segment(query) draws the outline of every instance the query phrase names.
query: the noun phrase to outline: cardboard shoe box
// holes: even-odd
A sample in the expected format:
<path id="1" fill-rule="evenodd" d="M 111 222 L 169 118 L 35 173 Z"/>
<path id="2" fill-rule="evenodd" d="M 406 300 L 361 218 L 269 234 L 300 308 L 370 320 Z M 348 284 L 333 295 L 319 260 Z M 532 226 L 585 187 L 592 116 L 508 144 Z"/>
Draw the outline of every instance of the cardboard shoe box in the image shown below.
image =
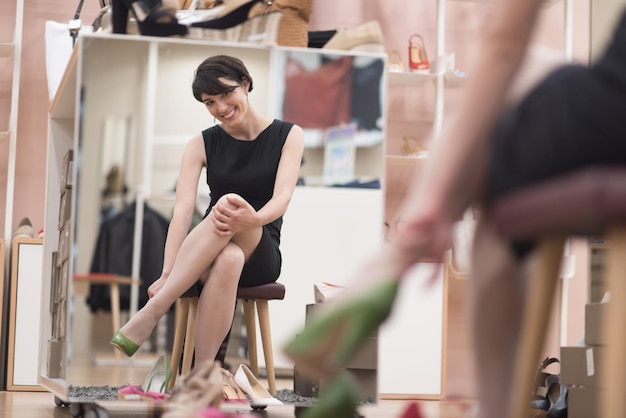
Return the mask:
<path id="1" fill-rule="evenodd" d="M 601 393 L 600 389 L 577 387 L 570 387 L 568 393 L 567 403 L 568 409 L 568 418 L 590 418 L 598 416 L 597 410 Z"/>
<path id="2" fill-rule="evenodd" d="M 560 378 L 561 384 L 569 385 L 582 386 L 588 388 L 600 388 L 601 374 L 602 361 L 604 354 L 604 348 L 597 346 L 586 346 L 580 347 L 574 346 L 572 347 L 561 347 L 561 367 Z"/>
<path id="3" fill-rule="evenodd" d="M 589 303 L 585 305 L 585 345 L 590 346 L 599 346 L 606 345 L 605 339 L 602 335 L 602 328 L 601 326 L 603 318 L 605 318 L 609 302 L 605 303 Z"/>
<path id="4" fill-rule="evenodd" d="M 376 403 L 378 398 L 377 381 L 377 371 L 364 369 L 346 369 L 354 378 L 358 384 L 362 402 Z M 294 392 L 298 395 L 306 397 L 312 397 L 317 398 L 324 390 L 330 382 L 326 381 L 318 381 L 309 379 L 301 373 L 297 366 L 294 369 Z"/>
<path id="5" fill-rule="evenodd" d="M 378 343 L 378 336 L 375 334 L 366 339 L 364 343 L 350 359 L 344 364 L 340 365 L 341 368 L 347 370 L 355 379 L 359 385 L 363 401 L 368 402 L 376 402 L 378 394 L 377 387 Z M 294 368 L 294 392 L 302 396 L 311 397 L 318 397 L 320 392 L 324 390 L 327 382 L 312 381 L 303 375 L 296 364 Z M 305 321 L 309 321 L 316 310 L 323 306 L 323 304 L 311 304 L 306 306 L 306 312 Z"/>

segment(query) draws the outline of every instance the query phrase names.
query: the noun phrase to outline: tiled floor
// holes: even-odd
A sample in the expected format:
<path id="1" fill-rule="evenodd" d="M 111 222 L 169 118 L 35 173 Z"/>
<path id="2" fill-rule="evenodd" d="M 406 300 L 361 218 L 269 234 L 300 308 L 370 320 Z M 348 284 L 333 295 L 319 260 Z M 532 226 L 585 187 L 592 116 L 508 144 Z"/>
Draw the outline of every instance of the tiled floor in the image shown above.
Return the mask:
<path id="1" fill-rule="evenodd" d="M 0 392 L 0 416 L 7 418 L 51 418 L 72 417 L 69 407 L 56 407 L 54 396 L 48 392 Z M 466 418 L 472 404 L 471 402 L 447 401 L 420 401 L 419 406 L 424 418 Z M 155 413 L 151 412 L 144 402 L 138 401 L 110 401 L 101 403 L 106 409 L 110 418 L 121 417 L 157 417 Z M 411 401 L 395 400 L 383 400 L 374 405 L 361 407 L 359 411 L 365 418 L 391 418 L 400 417 Z M 294 407 L 288 406 L 283 407 L 274 406 L 254 415 L 265 418 L 291 418 L 295 417 Z M 229 412 L 254 413 L 249 407 L 223 405 L 222 409 Z M 94 415 L 87 413 L 84 418 L 102 418 L 102 416 Z"/>
<path id="2" fill-rule="evenodd" d="M 55 396 L 49 392 L 0 392 L 0 418 L 55 418 L 75 416 L 80 405 L 76 404 L 71 407 L 56 405 Z M 113 386 L 142 382 L 148 367 L 141 362 L 141 366 L 125 364 L 111 367 L 95 367 L 86 365 L 82 366 L 74 361 L 68 379 L 74 386 L 87 385 L 108 385 Z M 151 408 L 149 403 L 144 401 L 103 401 L 97 404 L 106 409 L 107 414 L 100 415 L 89 412 L 83 414 L 84 418 L 123 417 L 145 417 L 156 418 L 160 416 L 162 411 Z M 472 409 L 473 401 L 418 401 L 424 418 L 444 417 L 455 418 L 467 418 L 468 410 Z M 413 400 L 379 400 L 376 404 L 361 406 L 359 411 L 365 418 L 391 418 L 400 417 Z M 270 406 L 264 411 L 254 412 L 246 405 L 232 404 L 222 404 L 221 409 L 228 412 L 252 413 L 263 418 L 295 418 L 294 406 Z M 293 379 L 289 378 L 277 379 L 277 389 L 293 389 Z M 260 383 L 268 385 L 263 378 Z M 84 404 L 88 407 L 94 404 Z"/>

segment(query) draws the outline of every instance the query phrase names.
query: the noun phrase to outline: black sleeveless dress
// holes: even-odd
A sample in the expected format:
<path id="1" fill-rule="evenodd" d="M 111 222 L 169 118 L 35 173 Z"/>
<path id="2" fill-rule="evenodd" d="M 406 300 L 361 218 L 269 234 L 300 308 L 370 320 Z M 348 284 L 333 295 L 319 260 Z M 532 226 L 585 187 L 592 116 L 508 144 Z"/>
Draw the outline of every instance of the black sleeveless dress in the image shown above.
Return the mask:
<path id="1" fill-rule="evenodd" d="M 205 214 L 205 218 L 217 201 L 225 194 L 235 193 L 241 196 L 256 210 L 260 209 L 272 198 L 278 166 L 285 142 L 293 124 L 275 119 L 270 125 L 259 134 L 257 138 L 251 141 L 245 141 L 234 138 L 217 125 L 202 131 L 205 148 L 207 167 L 207 183 L 210 189 L 210 205 Z M 281 217 L 264 226 L 261 241 L 244 267 L 238 287 L 248 287 L 275 282 L 281 271 L 282 259 L 279 247 L 281 229 L 283 221 Z"/>
<path id="2" fill-rule="evenodd" d="M 626 34 L 626 13 L 622 12 L 611 40 L 602 56 L 589 67 L 576 64 L 567 64 L 553 71 L 516 105 L 503 113 L 492 131 L 493 148 L 488 166 L 484 202 L 487 207 L 500 196 L 545 179 L 589 166 L 614 164 L 626 166 Z M 533 248 L 532 242 L 513 243 L 514 252 L 521 258 Z"/>

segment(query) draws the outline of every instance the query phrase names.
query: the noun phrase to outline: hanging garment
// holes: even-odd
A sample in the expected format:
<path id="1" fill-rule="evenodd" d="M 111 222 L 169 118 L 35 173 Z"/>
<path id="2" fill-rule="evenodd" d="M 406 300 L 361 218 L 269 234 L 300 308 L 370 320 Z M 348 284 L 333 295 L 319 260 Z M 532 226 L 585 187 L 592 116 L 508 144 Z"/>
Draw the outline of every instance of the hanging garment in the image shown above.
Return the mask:
<path id="1" fill-rule="evenodd" d="M 107 273 L 132 276 L 132 265 L 135 219 L 136 203 L 133 203 L 114 216 L 104 221 L 101 225 L 90 269 L 91 273 Z M 143 307 L 148 299 L 147 289 L 160 276 L 163 264 L 163 256 L 169 221 L 159 213 L 144 203 L 144 212 L 140 275 L 142 282 L 139 291 L 138 308 Z M 109 286 L 102 284 L 91 284 L 87 302 L 92 312 L 111 310 Z M 130 306 L 131 285 L 120 285 L 120 308 L 127 311 Z"/>

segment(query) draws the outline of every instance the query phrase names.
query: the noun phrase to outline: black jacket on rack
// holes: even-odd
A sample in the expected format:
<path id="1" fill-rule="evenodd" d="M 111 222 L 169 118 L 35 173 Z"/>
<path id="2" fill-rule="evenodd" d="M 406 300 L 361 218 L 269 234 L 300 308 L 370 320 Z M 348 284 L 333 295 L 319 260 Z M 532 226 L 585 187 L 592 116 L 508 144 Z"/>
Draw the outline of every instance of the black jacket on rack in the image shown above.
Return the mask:
<path id="1" fill-rule="evenodd" d="M 90 269 L 91 273 L 108 273 L 128 276 L 132 276 L 132 264 L 135 220 L 136 202 L 125 208 L 119 213 L 103 221 L 101 225 Z M 144 204 L 142 247 L 140 269 L 140 277 L 142 281 L 139 291 L 138 308 L 143 307 L 148 299 L 147 289 L 160 276 L 163 264 L 163 256 L 169 221 L 155 210 Z M 92 312 L 111 310 L 109 285 L 100 284 L 91 284 L 87 302 Z M 120 308 L 127 311 L 130 306 L 131 285 L 120 285 Z"/>

